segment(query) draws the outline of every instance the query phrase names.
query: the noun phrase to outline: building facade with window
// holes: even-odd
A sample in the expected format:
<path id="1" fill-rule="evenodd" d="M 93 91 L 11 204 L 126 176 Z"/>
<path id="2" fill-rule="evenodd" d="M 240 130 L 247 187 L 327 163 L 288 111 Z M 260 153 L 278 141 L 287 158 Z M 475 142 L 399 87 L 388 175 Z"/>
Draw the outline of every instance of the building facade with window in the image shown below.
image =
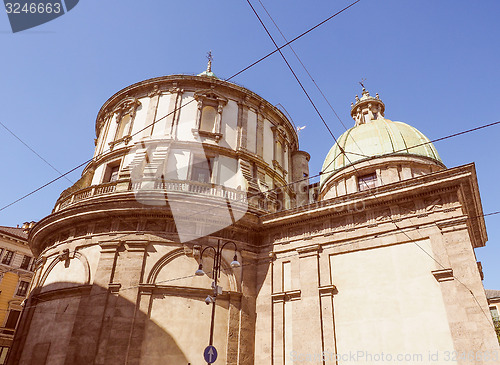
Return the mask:
<path id="1" fill-rule="evenodd" d="M 217 78 L 212 72 L 210 68 L 199 76 L 175 75 L 146 80 L 119 91 L 104 104 L 96 117 L 96 153 L 77 183 L 62 193 L 51 214 L 33 226 L 29 236 L 30 246 L 38 256 L 32 294 L 28 299 L 9 360 L 9 364 L 203 364 L 203 350 L 208 343 L 212 308 L 204 303 L 211 290 L 213 257 L 208 250 L 201 261 L 202 249 L 234 241 L 222 254 L 221 291 L 216 300 L 213 343 L 218 352 L 217 364 L 342 364 L 357 356 L 356 363 L 405 363 L 466 364 L 461 358 L 449 359 L 453 352 L 486 354 L 476 364 L 489 364 L 492 356 L 500 356 L 491 318 L 483 316 L 489 309 L 474 250 L 484 246 L 487 239 L 474 165 L 446 168 L 433 145 L 420 131 L 406 124 L 385 119 L 385 103 L 365 91 L 350 109 L 356 125 L 341 136 L 325 159 L 320 183 L 309 184 L 309 154 L 299 149 L 296 129 L 280 110 L 250 90 Z M 238 269 L 230 266 L 234 256 L 243 264 Z M 194 275 L 201 262 L 206 276 Z"/>
<path id="2" fill-rule="evenodd" d="M 25 223 L 22 228 L 0 226 L 0 321 L 1 325 L 0 332 L 0 364 L 5 364 L 7 355 L 12 344 L 15 332 L 22 309 L 22 303 L 26 299 L 33 274 L 34 257 L 28 245 L 28 236 L 26 232 L 31 223 Z"/>
<path id="3" fill-rule="evenodd" d="M 488 301 L 490 312 L 495 326 L 498 339 L 498 340 L 500 344 L 500 290 L 486 290 L 486 294 Z"/>

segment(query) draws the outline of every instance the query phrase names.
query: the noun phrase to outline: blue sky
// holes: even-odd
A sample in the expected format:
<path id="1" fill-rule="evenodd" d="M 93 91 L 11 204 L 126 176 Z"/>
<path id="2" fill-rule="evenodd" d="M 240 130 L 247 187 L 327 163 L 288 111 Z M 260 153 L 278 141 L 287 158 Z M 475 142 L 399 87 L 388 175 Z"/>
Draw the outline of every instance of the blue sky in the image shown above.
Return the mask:
<path id="1" fill-rule="evenodd" d="M 214 57 L 213 71 L 221 78 L 227 78 L 275 48 L 245 0 L 233 0 L 176 2 L 155 0 L 85 0 L 63 17 L 27 31 L 12 34 L 6 14 L 0 15 L 0 42 L 2 50 L 0 78 L 1 121 L 59 170 L 64 172 L 92 157 L 95 117 L 102 104 L 117 91 L 130 84 L 156 76 L 184 73 L 199 73 L 206 68 L 206 51 L 212 50 Z M 361 91 L 358 82 L 365 77 L 367 89 L 373 94 L 377 91 L 386 105 L 386 118 L 410 123 L 432 139 L 499 120 L 500 44 L 497 39 L 500 32 L 500 2 L 491 0 L 478 2 L 445 0 L 439 1 L 363 0 L 352 8 L 295 42 L 293 46 L 345 124 L 351 127 L 350 104 Z M 279 55 L 275 54 L 232 80 L 259 94 L 274 104 L 282 104 L 297 125 L 307 126 L 300 134 L 301 148 L 311 153 L 310 175 L 318 173 L 333 141 Z M 500 135 L 500 125 L 435 144 L 445 164 L 450 168 L 475 161 L 484 212 L 500 211 L 500 202 L 497 184 L 500 180 L 497 146 Z M 2 172 L 0 206 L 4 206 L 59 175 L 0 126 L 0 167 Z M 261 0 L 287 37 L 292 38 L 350 3 L 346 1 Z M 16 225 L 25 221 L 38 220 L 49 214 L 60 192 L 71 184 L 67 179 L 61 179 L 38 193 L 0 212 L 0 225 Z M 500 246 L 500 214 L 486 218 L 489 240 L 487 246 L 476 251 L 485 271 L 485 287 L 500 289 Z M 286 55 L 336 136 L 345 131 L 290 51 L 285 50 Z M 254 5 L 279 43 L 284 43 L 257 1 L 253 0 Z M 80 170 L 68 176 L 72 182 L 79 178 Z"/>

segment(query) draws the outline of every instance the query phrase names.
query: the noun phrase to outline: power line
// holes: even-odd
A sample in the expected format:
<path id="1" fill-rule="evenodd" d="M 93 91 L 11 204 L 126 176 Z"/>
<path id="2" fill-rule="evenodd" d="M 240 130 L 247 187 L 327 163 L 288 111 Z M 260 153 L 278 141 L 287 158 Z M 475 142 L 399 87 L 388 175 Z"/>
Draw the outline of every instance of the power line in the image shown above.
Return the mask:
<path id="1" fill-rule="evenodd" d="M 13 136 L 38 157 L 55 171 L 61 175 L 63 175 L 63 173 L 61 172 L 49 162 L 38 153 L 31 147 L 19 137 L 12 131 L 3 123 L 0 120 L 0 125 L 1 125 Z M 65 176 L 66 180 L 67 180 L 71 183 L 74 183 L 70 180 Z"/>
<path id="2" fill-rule="evenodd" d="M 300 64 L 301 64 L 303 68 L 322 96 L 336 117 L 342 125 L 347 132 L 348 129 L 327 98 L 313 77 L 290 43 L 288 46 L 295 56 Z M 260 4 L 274 25 L 278 31 L 281 35 L 285 42 L 289 42 L 285 36 L 273 18 L 264 5 L 261 0 L 258 0 Z"/>
<path id="3" fill-rule="evenodd" d="M 247 70 L 280 50 L 285 47 L 299 39 L 313 30 L 317 28 L 350 8 L 362 0 L 357 0 L 336 13 L 332 15 L 316 25 L 286 43 L 275 50 L 267 54 L 235 74 L 227 80 L 231 79 Z"/>
<path id="4" fill-rule="evenodd" d="M 67 172 L 31 192 L 21 197 L 15 201 L 1 208 L 0 211 L 1 211 L 26 198 L 72 172 L 81 167 L 89 163 L 93 160 L 98 160 L 101 156 L 110 151 L 109 149 L 90 159 L 89 159 Z M 346 7 L 327 18 L 299 35 L 280 47 L 280 49 L 285 47 L 299 39 L 313 30 L 317 28 L 335 17 L 362 0 L 357 0 Z M 194 99 L 176 108 L 162 117 L 154 121 L 150 124 L 133 134 L 132 137 L 152 126 L 158 122 L 178 111 L 182 108 L 188 105 L 194 101 Z M 251 64 L 230 77 L 222 81 L 228 81 L 259 63 L 278 51 L 279 50 L 274 50 Z"/>
<path id="5" fill-rule="evenodd" d="M 251 0 L 246 0 L 249 5 L 261 24 L 265 30 L 267 34 L 275 46 L 277 51 L 278 51 L 289 69 L 300 86 L 302 90 L 306 96 L 313 107 L 335 142 L 337 142 L 336 138 L 323 117 L 316 106 L 314 102 L 311 98 L 300 80 L 289 63 L 278 45 L 258 14 L 253 6 L 250 1 Z M 341 145 L 338 147 L 342 149 Z"/>

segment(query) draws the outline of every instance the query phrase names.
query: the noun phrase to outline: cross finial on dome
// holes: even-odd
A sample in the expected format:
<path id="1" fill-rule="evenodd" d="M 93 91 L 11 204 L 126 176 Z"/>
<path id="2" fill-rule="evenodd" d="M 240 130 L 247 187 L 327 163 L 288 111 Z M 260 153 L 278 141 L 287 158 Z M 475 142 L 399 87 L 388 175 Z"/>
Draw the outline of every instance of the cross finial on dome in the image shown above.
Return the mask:
<path id="1" fill-rule="evenodd" d="M 198 75 L 198 76 L 202 76 L 211 77 L 217 78 L 215 74 L 212 71 L 212 63 L 213 59 L 212 52 L 211 49 L 208 53 L 207 51 L 207 56 L 208 61 L 206 70 L 199 74 Z"/>
<path id="2" fill-rule="evenodd" d="M 366 78 L 362 78 L 360 82 L 358 83 L 362 86 L 363 90 L 364 92 L 365 90 L 364 82 L 366 81 Z"/>
<path id="3" fill-rule="evenodd" d="M 211 50 L 208 52 L 207 53 L 207 57 L 208 61 L 207 68 L 206 72 L 209 73 L 213 72 L 211 70 L 211 69 L 213 58 Z"/>

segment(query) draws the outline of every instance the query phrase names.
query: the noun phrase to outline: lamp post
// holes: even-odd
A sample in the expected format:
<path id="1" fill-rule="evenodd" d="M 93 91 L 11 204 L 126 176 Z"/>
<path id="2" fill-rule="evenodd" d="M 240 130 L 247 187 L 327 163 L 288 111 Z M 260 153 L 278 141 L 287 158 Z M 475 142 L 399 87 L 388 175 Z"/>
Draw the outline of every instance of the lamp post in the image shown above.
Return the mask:
<path id="1" fill-rule="evenodd" d="M 231 244 L 234 246 L 234 255 L 233 260 L 230 264 L 231 268 L 237 268 L 241 266 L 237 259 L 237 247 L 235 243 L 231 241 L 228 241 L 221 245 L 221 240 L 219 239 L 217 243 L 217 248 L 210 246 L 205 247 L 201 252 L 200 257 L 200 261 L 199 266 L 197 271 L 196 269 L 195 275 L 200 276 L 206 275 L 203 269 L 203 256 L 204 252 L 208 249 L 212 249 L 214 252 L 213 271 L 212 269 L 213 281 L 212 285 L 213 291 L 213 296 L 209 296 L 204 300 L 208 306 L 211 302 L 212 304 L 211 324 L 210 331 L 209 346 L 213 346 L 213 338 L 214 326 L 216 303 L 216 299 L 218 294 L 222 294 L 222 287 L 218 287 L 218 280 L 220 276 L 223 249 L 224 249 L 226 245 Z"/>

